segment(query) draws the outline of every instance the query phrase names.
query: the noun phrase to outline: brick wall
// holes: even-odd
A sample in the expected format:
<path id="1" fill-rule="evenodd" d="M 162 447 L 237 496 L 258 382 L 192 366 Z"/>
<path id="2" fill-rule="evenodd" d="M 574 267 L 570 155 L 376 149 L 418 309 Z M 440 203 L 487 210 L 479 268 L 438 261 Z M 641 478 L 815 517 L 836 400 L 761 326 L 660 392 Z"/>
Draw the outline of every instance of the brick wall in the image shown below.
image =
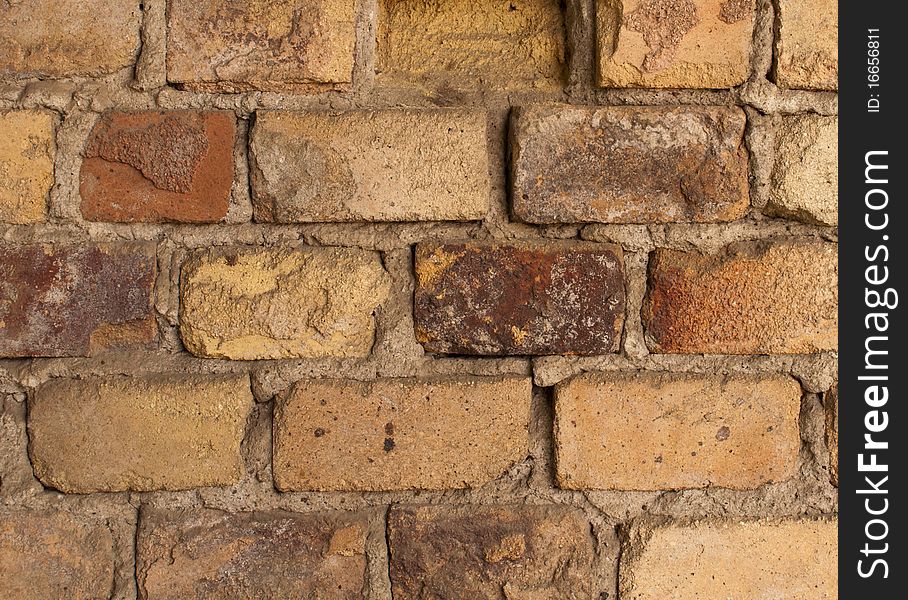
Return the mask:
<path id="1" fill-rule="evenodd" d="M 836 598 L 836 2 L 829 0 L 289 0 L 20 1 L 0 5 L 0 598 L 556 599 L 775 598 Z"/>

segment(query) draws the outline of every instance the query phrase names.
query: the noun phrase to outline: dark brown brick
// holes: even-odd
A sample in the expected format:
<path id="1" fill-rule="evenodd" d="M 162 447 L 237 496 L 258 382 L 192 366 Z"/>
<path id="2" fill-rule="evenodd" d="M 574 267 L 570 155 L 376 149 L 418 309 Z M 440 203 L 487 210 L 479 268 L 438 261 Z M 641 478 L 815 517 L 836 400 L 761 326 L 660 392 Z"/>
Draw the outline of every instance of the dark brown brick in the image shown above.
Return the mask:
<path id="1" fill-rule="evenodd" d="M 155 245 L 150 243 L 86 243 L 79 245 L 36 244 L 21 246 L 0 246 L 0 356 L 86 356 L 96 349 L 123 343 L 147 343 L 155 339 L 157 330 L 152 311 L 152 290 L 155 278 Z"/>
<path id="2" fill-rule="evenodd" d="M 618 348 L 624 319 L 625 299 L 623 260 L 621 249 L 613 245 L 576 242 L 472 242 L 422 243 L 416 249 L 417 285 L 414 314 L 417 339 L 429 352 L 490 355 L 599 354 L 615 352 Z"/>

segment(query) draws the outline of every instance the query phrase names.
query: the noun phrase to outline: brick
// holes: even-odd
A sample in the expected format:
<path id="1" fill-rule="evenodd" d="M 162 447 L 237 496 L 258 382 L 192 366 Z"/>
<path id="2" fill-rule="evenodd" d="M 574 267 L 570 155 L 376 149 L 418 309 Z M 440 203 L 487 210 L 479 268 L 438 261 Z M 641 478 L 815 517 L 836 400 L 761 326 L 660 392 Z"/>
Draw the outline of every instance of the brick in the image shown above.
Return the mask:
<path id="1" fill-rule="evenodd" d="M 746 115 L 737 107 L 611 107 L 605 108 L 535 107 L 519 109 L 512 123 L 511 169 L 513 211 L 523 221 L 542 224 L 589 222 L 619 223 L 694 222 L 727 221 L 742 217 L 749 207 L 747 154 L 743 142 Z"/>
<path id="2" fill-rule="evenodd" d="M 84 218 L 91 221 L 136 222 L 158 223 L 163 222 L 214 223 L 226 218 L 234 173 L 233 146 L 236 133 L 235 117 L 228 111 L 142 111 L 130 113 L 108 111 L 92 129 L 84 154 L 80 180 L 81 208 Z"/>
<path id="3" fill-rule="evenodd" d="M 830 477 L 831 483 L 838 488 L 839 482 L 839 475 L 838 434 L 838 387 L 836 386 L 824 394 L 823 401 L 825 409 L 826 420 L 826 442 L 829 453 L 829 463 Z"/>
<path id="4" fill-rule="evenodd" d="M 615 352 L 619 346 L 624 317 L 625 298 L 623 256 L 620 248 L 614 245 L 579 242 L 486 242 L 469 241 L 442 243 L 417 244 L 415 262 L 417 288 L 414 297 L 414 319 L 417 339 L 428 352 L 491 355 L 598 354 Z"/>
<path id="5" fill-rule="evenodd" d="M 127 376 L 78 380 L 56 379 L 40 387 L 30 398 L 28 424 L 31 457 L 36 475 L 45 485 L 64 492 L 81 493 L 125 491 L 176 490 L 232 484 L 239 479 L 243 466 L 240 450 L 247 418 L 253 403 L 248 377 L 231 375 L 189 376 L 169 373 L 160 375 Z"/>
<path id="6" fill-rule="evenodd" d="M 837 346 L 837 267 L 837 244 L 810 240 L 780 238 L 775 240 L 739 242 L 730 245 L 715 253 L 705 253 L 658 249 L 650 255 L 649 288 L 644 302 L 643 317 L 650 350 L 659 353 L 750 354 L 801 354 L 835 350 Z"/>
<path id="7" fill-rule="evenodd" d="M 76 245 L 39 244 L 19 246 L 0 245 L 0 356 L 9 357 L 31 356 L 86 356 L 101 348 L 129 343 L 148 344 L 156 338 L 157 328 L 152 309 L 152 293 L 156 272 L 155 245 L 151 243 L 86 243 Z"/>
<path id="8" fill-rule="evenodd" d="M 54 182 L 54 161 L 55 157 L 54 118 L 51 112 L 32 110 L 16 110 L 0 112 L 0 130 L 3 134 L 0 144 L 0 223 L 28 224 L 46 221 L 48 194 Z"/>
<path id="9" fill-rule="evenodd" d="M 486 216 L 491 190 L 488 161 L 485 116 L 482 112 L 455 109 L 432 110 L 389 110 L 336 113 L 320 112 L 258 112 L 251 138 L 253 200 L 256 220 L 280 222 L 478 220 Z"/>
<path id="10" fill-rule="evenodd" d="M 379 253 L 347 248 L 260 249 L 253 250 L 235 248 L 208 251 L 183 265 L 181 281 L 180 333 L 186 349 L 197 356 L 243 360 L 301 357 L 363 357 L 370 353 L 375 335 L 374 313 L 390 294 L 390 277 L 382 266 Z"/>
<path id="11" fill-rule="evenodd" d="M 769 206 L 767 212 L 774 215 L 793 218 L 821 225 L 837 225 L 838 189 L 838 118 L 808 115 L 784 116 L 776 133 L 775 158 L 772 174 Z"/>
<path id="12" fill-rule="evenodd" d="M 729 88 L 743 83 L 749 75 L 753 30 L 755 0 L 596 0 L 598 70 L 599 84 L 604 87 L 697 88 Z"/>
<path id="13" fill-rule="evenodd" d="M 419 85 L 440 90 L 440 94 L 450 96 L 452 90 L 486 88 L 508 89 L 525 88 L 556 88 L 564 83 L 566 62 L 566 37 L 564 17 L 558 0 L 513 0 L 508 3 L 478 3 L 471 0 L 454 0 L 426 2 L 415 0 L 379 0 L 377 58 L 380 77 L 402 85 Z"/>
<path id="14" fill-rule="evenodd" d="M 784 88 L 838 90 L 838 2 L 834 0 L 778 0 L 776 19 L 776 39 L 774 72 L 776 84 Z"/>
<path id="15" fill-rule="evenodd" d="M 134 65 L 139 47 L 139 31 L 142 13 L 139 2 L 128 0 L 94 0 L 68 3 L 63 11 L 58 0 L 25 0 L 0 3 L 0 78 L 39 78 L 88 77 L 108 74 Z"/>
<path id="16" fill-rule="evenodd" d="M 363 514 L 337 512 L 296 514 L 280 511 L 245 513 L 228 513 L 212 510 L 178 511 L 147 509 L 142 512 L 137 541 L 137 579 L 140 598 L 144 600 L 180 600 L 188 598 L 299 598 L 350 600 L 367 598 L 365 544 L 368 521 Z"/>
<path id="17" fill-rule="evenodd" d="M 630 600 L 659 600 L 689 598 L 789 598 L 838 599 L 837 572 L 837 529 L 835 521 L 813 520 L 785 520 L 781 521 L 713 522 L 708 521 L 655 527 L 641 523 L 631 530 L 622 550 L 622 560 L 619 575 L 619 597 Z"/>
<path id="18" fill-rule="evenodd" d="M 353 490 L 450 489 L 475 487 L 494 479 L 528 455 L 531 382 L 528 378 L 472 378 L 435 380 L 385 379 L 367 383 L 349 380 L 302 380 L 276 404 L 274 420 L 274 475 L 279 490 Z"/>
<path id="19" fill-rule="evenodd" d="M 351 82 L 355 40 L 355 0 L 261 0 L 254 2 L 230 2 L 223 0 L 168 0 L 167 80 L 192 90 L 238 92 L 242 91 L 333 88 Z"/>
<path id="20" fill-rule="evenodd" d="M 795 380 L 786 376 L 715 376 L 640 372 L 584 374 L 556 386 L 555 448 L 558 486 L 570 489 L 657 490 L 709 487 L 752 489 L 770 482 L 784 481 L 795 475 L 800 447 L 799 416 L 801 389 Z"/>
<path id="21" fill-rule="evenodd" d="M 113 587 L 115 555 L 112 534 L 102 520 L 89 517 L 82 517 L 59 511 L 41 510 L 1 509 L 0 514 L 0 597 L 11 600 L 65 598 L 69 600 L 104 600 L 110 597 Z"/>

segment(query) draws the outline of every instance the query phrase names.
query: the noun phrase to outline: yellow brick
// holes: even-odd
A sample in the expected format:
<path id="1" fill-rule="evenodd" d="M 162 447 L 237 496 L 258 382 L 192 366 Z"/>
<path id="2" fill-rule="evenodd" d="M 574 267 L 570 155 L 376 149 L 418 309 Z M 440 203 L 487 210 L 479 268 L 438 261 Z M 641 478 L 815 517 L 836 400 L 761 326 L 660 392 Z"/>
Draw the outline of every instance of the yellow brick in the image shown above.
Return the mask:
<path id="1" fill-rule="evenodd" d="M 3 133 L 0 139 L 0 223 L 23 224 L 42 222 L 46 219 L 48 193 L 54 182 L 54 163 L 55 151 L 53 115 L 49 112 L 28 110 L 0 112 L 0 129 Z"/>

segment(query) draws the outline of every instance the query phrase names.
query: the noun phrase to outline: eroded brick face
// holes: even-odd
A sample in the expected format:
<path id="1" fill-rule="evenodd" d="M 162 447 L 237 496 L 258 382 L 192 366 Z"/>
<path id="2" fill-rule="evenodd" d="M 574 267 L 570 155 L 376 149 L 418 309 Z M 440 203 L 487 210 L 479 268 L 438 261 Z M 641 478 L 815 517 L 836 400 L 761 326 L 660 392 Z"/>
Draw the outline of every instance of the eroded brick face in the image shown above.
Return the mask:
<path id="1" fill-rule="evenodd" d="M 54 181 L 54 162 L 56 151 L 54 136 L 54 118 L 51 112 L 32 110 L 0 111 L 0 129 L 3 133 L 0 143 L 0 223 L 21 224 L 37 223 L 46 220 L 48 193 Z"/>
<path id="2" fill-rule="evenodd" d="M 801 89 L 838 90 L 838 2 L 834 0 L 778 0 L 776 17 L 777 21 L 775 80 L 779 87 Z"/>
<path id="3" fill-rule="evenodd" d="M 826 425 L 826 442 L 829 453 L 829 461 L 830 479 L 833 485 L 838 486 L 839 482 L 838 424 L 838 384 L 825 394 L 824 393 L 823 401 L 826 417 L 825 421 Z"/>

